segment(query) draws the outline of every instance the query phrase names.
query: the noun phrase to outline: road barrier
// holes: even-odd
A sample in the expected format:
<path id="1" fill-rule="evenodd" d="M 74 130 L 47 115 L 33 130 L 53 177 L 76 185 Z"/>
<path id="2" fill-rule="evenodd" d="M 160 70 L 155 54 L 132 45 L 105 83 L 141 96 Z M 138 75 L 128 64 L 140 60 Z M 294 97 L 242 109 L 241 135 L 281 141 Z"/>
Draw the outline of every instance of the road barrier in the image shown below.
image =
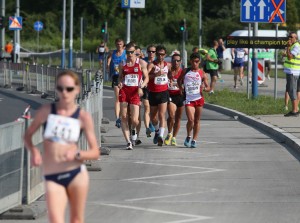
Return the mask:
<path id="1" fill-rule="evenodd" d="M 44 194 L 43 176 L 41 168 L 31 167 L 30 162 L 30 155 L 24 147 L 23 136 L 27 127 L 31 122 L 31 120 L 26 119 L 0 125 L 0 215 L 10 209 L 18 206 L 31 204 Z M 45 93 L 45 91 L 50 94 L 55 98 L 55 86 L 56 76 L 61 69 L 30 65 L 5 63 L 0 62 L 0 85 L 5 87 L 10 86 L 21 87 L 26 87 L 27 91 L 35 90 L 39 93 Z M 96 137 L 99 145 L 101 145 L 101 123 L 103 116 L 103 78 L 102 71 L 81 70 L 77 72 L 82 80 L 82 91 L 77 100 L 79 106 L 91 114 L 95 128 Z M 42 144 L 43 138 L 42 133 L 43 131 L 42 126 L 33 137 L 33 144 L 43 152 Z M 82 134 L 79 141 L 79 148 L 87 151 L 88 147 L 87 141 L 84 134 Z M 99 168 L 94 170 L 100 170 Z"/>

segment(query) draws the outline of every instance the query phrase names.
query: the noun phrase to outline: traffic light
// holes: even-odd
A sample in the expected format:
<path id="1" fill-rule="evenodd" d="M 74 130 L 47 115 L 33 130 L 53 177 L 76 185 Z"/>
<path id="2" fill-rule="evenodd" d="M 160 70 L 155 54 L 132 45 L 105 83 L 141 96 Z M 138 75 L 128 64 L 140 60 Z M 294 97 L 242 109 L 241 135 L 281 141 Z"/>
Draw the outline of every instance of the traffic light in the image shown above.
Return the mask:
<path id="1" fill-rule="evenodd" d="M 106 33 L 106 26 L 104 22 L 101 27 L 101 33 Z"/>
<path id="2" fill-rule="evenodd" d="M 0 16 L 0 29 L 6 28 L 5 27 L 5 17 L 4 16 Z"/>
<path id="3" fill-rule="evenodd" d="M 180 21 L 180 31 L 184 32 L 186 29 L 186 20 L 184 19 Z"/>

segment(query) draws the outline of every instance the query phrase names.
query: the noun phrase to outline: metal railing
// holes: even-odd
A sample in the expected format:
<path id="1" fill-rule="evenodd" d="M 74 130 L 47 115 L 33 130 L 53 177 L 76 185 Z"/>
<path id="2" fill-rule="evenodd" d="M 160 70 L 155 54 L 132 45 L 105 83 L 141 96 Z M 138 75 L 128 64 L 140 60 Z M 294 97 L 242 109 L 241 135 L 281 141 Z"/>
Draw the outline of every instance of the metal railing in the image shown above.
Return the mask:
<path id="1" fill-rule="evenodd" d="M 42 172 L 42 168 L 31 167 L 30 162 L 30 155 L 24 148 L 23 136 L 28 125 L 32 121 L 25 119 L 20 121 L 0 125 L 0 214 L 16 206 L 30 204 L 35 201 L 44 194 L 44 189 Z M 47 67 L 22 64 L 0 63 L 0 86 L 17 86 L 25 87 L 29 92 L 35 90 L 40 93 L 45 92 L 49 93 L 55 98 L 55 94 L 50 92 L 54 90 L 56 75 L 61 70 Z M 82 84 L 82 92 L 78 98 L 78 103 L 80 107 L 84 109 L 92 115 L 96 136 L 99 146 L 101 145 L 101 132 L 100 127 L 103 116 L 103 78 L 102 71 L 97 71 L 94 75 L 92 70 L 85 70 L 77 72 L 83 81 Z M 33 144 L 42 151 L 42 126 L 33 137 Z M 87 150 L 88 146 L 85 136 L 82 134 L 78 144 L 80 149 Z"/>

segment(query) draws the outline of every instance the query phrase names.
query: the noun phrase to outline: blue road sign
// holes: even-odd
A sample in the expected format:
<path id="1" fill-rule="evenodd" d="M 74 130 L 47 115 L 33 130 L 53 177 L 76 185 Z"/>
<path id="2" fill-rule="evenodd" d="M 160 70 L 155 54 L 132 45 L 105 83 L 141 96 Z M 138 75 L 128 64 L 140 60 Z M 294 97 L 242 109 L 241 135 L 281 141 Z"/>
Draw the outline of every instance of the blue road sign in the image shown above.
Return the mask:
<path id="1" fill-rule="evenodd" d="M 20 17 L 10 16 L 9 19 L 9 30 L 21 30 L 22 28 L 22 17 Z"/>
<path id="2" fill-rule="evenodd" d="M 286 20 L 286 0 L 241 0 L 240 11 L 240 21 L 243 22 L 251 23 L 255 22 L 268 23 L 284 23 Z"/>
<path id="3" fill-rule="evenodd" d="M 145 0 L 122 0 L 121 3 L 122 8 L 145 8 Z"/>
<path id="4" fill-rule="evenodd" d="M 43 29 L 43 23 L 40 21 L 36 21 L 34 24 L 34 29 L 39 32 L 40 31 Z"/>

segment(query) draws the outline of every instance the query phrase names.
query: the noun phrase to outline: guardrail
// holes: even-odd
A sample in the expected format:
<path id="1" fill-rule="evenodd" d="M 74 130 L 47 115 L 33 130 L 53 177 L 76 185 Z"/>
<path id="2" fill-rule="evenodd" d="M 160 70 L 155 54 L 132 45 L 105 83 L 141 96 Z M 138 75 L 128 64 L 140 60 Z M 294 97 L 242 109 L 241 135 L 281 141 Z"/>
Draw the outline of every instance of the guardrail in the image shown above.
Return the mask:
<path id="1" fill-rule="evenodd" d="M 16 122 L 0 125 L 0 215 L 13 207 L 30 204 L 35 201 L 44 194 L 42 168 L 30 167 L 30 155 L 24 147 L 23 136 L 27 126 L 30 124 L 31 120 L 24 119 Z M 57 72 L 60 72 L 60 68 L 52 70 L 41 66 L 34 67 L 34 65 L 29 66 L 22 64 L 17 65 L 15 64 L 0 63 L 0 83 L 1 87 L 5 83 L 10 86 L 25 86 L 29 89 L 34 89 L 41 93 L 40 89 L 48 89 L 41 86 L 47 86 L 47 80 L 50 79 L 50 87 L 47 92 L 53 91 Z M 103 78 L 102 71 L 97 71 L 94 75 L 92 70 L 86 70 L 77 72 L 83 81 L 82 84 L 82 92 L 78 98 L 78 105 L 89 112 L 92 116 L 95 127 L 95 131 L 99 146 L 101 143 L 101 121 L 103 117 Z M 42 128 L 40 128 L 33 137 L 33 143 L 42 151 Z M 85 137 L 82 133 L 79 143 L 79 148 L 83 150 L 88 150 L 88 145 Z M 30 78 L 32 82 L 28 85 Z M 7 65 L 10 69 L 5 69 Z M 55 98 L 55 93 L 51 95 Z"/>

